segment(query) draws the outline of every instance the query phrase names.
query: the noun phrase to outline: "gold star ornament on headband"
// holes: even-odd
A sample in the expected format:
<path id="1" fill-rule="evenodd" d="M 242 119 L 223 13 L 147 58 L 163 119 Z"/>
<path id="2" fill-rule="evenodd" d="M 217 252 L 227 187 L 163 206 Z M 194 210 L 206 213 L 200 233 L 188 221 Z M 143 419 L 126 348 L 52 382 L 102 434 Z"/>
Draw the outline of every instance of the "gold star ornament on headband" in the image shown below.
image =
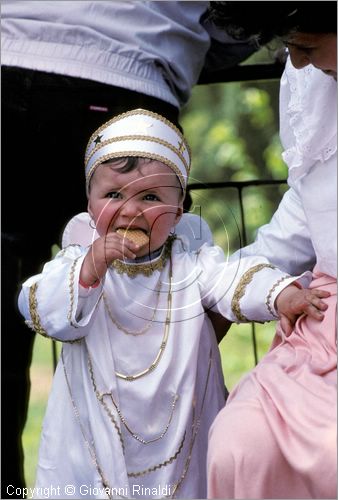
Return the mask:
<path id="1" fill-rule="evenodd" d="M 90 179 L 98 165 L 107 160 L 120 157 L 140 157 L 158 160 L 169 166 L 178 177 L 185 192 L 191 164 L 191 155 L 189 146 L 179 129 L 167 119 L 156 113 L 142 109 L 136 109 L 119 115 L 105 123 L 93 133 L 86 148 L 85 163 L 86 184 L 88 188 Z"/>

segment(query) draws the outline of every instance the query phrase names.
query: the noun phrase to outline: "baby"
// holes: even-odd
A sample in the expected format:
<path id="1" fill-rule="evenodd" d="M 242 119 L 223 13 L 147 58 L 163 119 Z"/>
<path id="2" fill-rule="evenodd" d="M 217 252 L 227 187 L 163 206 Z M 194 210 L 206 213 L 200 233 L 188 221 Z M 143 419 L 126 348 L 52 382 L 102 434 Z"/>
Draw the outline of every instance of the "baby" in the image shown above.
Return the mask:
<path id="1" fill-rule="evenodd" d="M 246 320 L 255 319 L 261 321 L 274 319 L 274 302 L 280 291 L 294 280 L 269 264 L 264 258 L 250 257 L 230 264 L 219 247 L 207 244 L 191 252 L 187 238 L 175 236 L 175 228 L 182 216 L 184 198 L 190 166 L 190 152 L 187 142 L 179 130 L 163 117 L 149 111 L 137 109 L 115 117 L 97 130 L 90 138 L 85 157 L 86 182 L 92 239 L 90 246 L 68 245 L 40 273 L 24 282 L 19 299 L 19 307 L 28 324 L 39 334 L 64 342 L 44 420 L 35 488 L 42 494 L 52 485 L 58 488 L 58 497 L 91 498 L 206 498 L 206 458 L 208 430 L 225 401 L 225 391 L 217 342 L 207 311 L 212 310 L 233 321 L 238 321 L 239 311 Z M 276 280 L 273 291 L 264 290 L 258 277 L 267 272 Z M 250 269 L 250 281 L 242 269 Z M 255 293 L 247 293 L 251 286 Z"/>

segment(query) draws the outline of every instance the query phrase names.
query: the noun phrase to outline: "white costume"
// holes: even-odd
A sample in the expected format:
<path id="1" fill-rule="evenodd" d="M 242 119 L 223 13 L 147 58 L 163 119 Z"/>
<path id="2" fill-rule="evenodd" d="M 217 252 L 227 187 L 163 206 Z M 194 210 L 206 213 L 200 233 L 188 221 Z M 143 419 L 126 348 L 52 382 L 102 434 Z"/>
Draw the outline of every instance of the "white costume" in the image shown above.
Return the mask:
<path id="1" fill-rule="evenodd" d="M 206 494 L 205 460 L 208 430 L 217 413 L 224 405 L 224 390 L 217 344 L 211 324 L 204 312 L 205 308 L 211 307 L 233 319 L 229 289 L 237 275 L 239 265 L 225 266 L 222 249 L 204 244 L 199 252 L 186 253 L 182 240 L 174 242 L 172 253 L 172 291 L 169 295 L 170 264 L 146 277 L 141 274 L 131 277 L 112 269 L 107 273 L 103 286 L 88 291 L 79 286 L 78 279 L 86 248 L 70 245 L 43 269 L 42 274 L 31 278 L 24 284 L 20 297 L 20 310 L 38 332 L 65 342 L 54 380 L 43 428 L 36 487 L 60 486 L 62 498 L 66 484 L 76 485 L 75 498 L 106 498 L 101 489 L 106 485 L 115 496 L 149 497 L 149 487 L 154 489 L 150 496 L 154 498 L 175 493 L 175 484 L 180 484 L 175 496 L 183 498 L 203 498 Z M 269 313 L 264 302 L 256 319 L 265 319 Z M 275 273 L 276 283 L 281 273 L 266 267 L 266 272 Z M 252 265 L 264 263 L 262 259 L 252 258 Z M 166 319 L 169 310 L 170 328 L 166 331 Z M 157 306 L 151 327 L 147 329 L 155 307 Z M 129 264 L 129 270 L 143 265 Z M 160 256 L 152 263 L 155 268 Z M 134 333 L 128 335 L 122 328 Z M 135 380 L 127 380 L 131 376 L 136 376 Z"/>
<path id="2" fill-rule="evenodd" d="M 50 496 L 50 486 L 54 487 L 55 497 L 94 498 L 159 498 L 163 497 L 206 498 L 206 456 L 208 431 L 213 420 L 226 401 L 217 343 L 210 321 L 205 312 L 210 308 L 233 321 L 252 319 L 263 321 L 274 319 L 274 298 L 293 279 L 276 269 L 264 258 L 250 257 L 231 263 L 227 262 L 221 249 L 206 243 L 196 250 L 190 250 L 188 239 L 181 235 L 174 241 L 169 237 L 163 248 L 149 256 L 131 262 L 113 261 L 99 287 L 86 289 L 79 284 L 80 270 L 87 251 L 87 247 L 69 243 L 78 223 L 83 225 L 86 214 L 69 224 L 64 239 L 65 248 L 50 262 L 46 264 L 41 274 L 32 277 L 24 283 L 19 299 L 19 307 L 28 324 L 39 333 L 64 342 L 61 356 L 54 379 L 43 428 L 36 484 L 36 497 Z M 184 189 L 190 162 L 188 148 L 182 148 L 182 140 L 177 129 L 167 130 L 168 122 L 157 123 L 156 115 L 137 110 L 110 121 L 91 137 L 86 158 L 87 183 L 91 173 L 102 160 L 136 151 L 149 158 L 160 158 L 176 171 Z M 131 135 L 130 130 L 140 129 L 140 135 Z M 78 241 L 85 245 L 89 240 L 80 236 Z M 97 237 L 93 229 L 89 241 Z"/>

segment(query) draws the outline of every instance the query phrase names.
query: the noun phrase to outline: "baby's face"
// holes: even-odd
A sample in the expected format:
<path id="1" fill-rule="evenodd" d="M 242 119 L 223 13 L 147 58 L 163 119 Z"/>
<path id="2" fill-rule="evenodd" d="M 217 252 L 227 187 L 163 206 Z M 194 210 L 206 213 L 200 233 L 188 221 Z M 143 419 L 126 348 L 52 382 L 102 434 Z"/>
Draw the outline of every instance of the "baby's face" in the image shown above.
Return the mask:
<path id="1" fill-rule="evenodd" d="M 143 162 L 139 167 L 127 173 L 120 173 L 115 169 L 121 166 L 107 164 L 98 166 L 92 177 L 88 205 L 88 210 L 95 222 L 97 231 L 101 237 L 110 232 L 121 228 L 140 229 L 149 236 L 149 243 L 141 248 L 137 254 L 139 257 L 156 250 L 162 246 L 173 228 L 179 220 L 183 211 L 181 197 L 181 187 L 178 179 L 174 172 L 166 165 L 157 161 Z"/>

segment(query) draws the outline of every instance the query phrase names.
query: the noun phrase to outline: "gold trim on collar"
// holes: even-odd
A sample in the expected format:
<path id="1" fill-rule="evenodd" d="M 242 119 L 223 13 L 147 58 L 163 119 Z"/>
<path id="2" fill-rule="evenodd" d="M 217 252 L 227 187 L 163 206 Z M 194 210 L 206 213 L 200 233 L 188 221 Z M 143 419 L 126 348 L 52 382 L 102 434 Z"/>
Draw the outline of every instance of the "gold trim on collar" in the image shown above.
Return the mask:
<path id="1" fill-rule="evenodd" d="M 176 238 L 176 236 L 169 236 L 164 245 L 160 256 L 153 260 L 148 262 L 139 263 L 130 262 L 126 262 L 119 260 L 115 260 L 111 263 L 111 267 L 118 273 L 121 274 L 126 273 L 128 276 L 133 278 L 138 275 L 141 274 L 147 277 L 151 276 L 155 271 L 159 271 L 164 268 L 168 258 L 171 254 L 171 250 L 173 242 Z"/>

